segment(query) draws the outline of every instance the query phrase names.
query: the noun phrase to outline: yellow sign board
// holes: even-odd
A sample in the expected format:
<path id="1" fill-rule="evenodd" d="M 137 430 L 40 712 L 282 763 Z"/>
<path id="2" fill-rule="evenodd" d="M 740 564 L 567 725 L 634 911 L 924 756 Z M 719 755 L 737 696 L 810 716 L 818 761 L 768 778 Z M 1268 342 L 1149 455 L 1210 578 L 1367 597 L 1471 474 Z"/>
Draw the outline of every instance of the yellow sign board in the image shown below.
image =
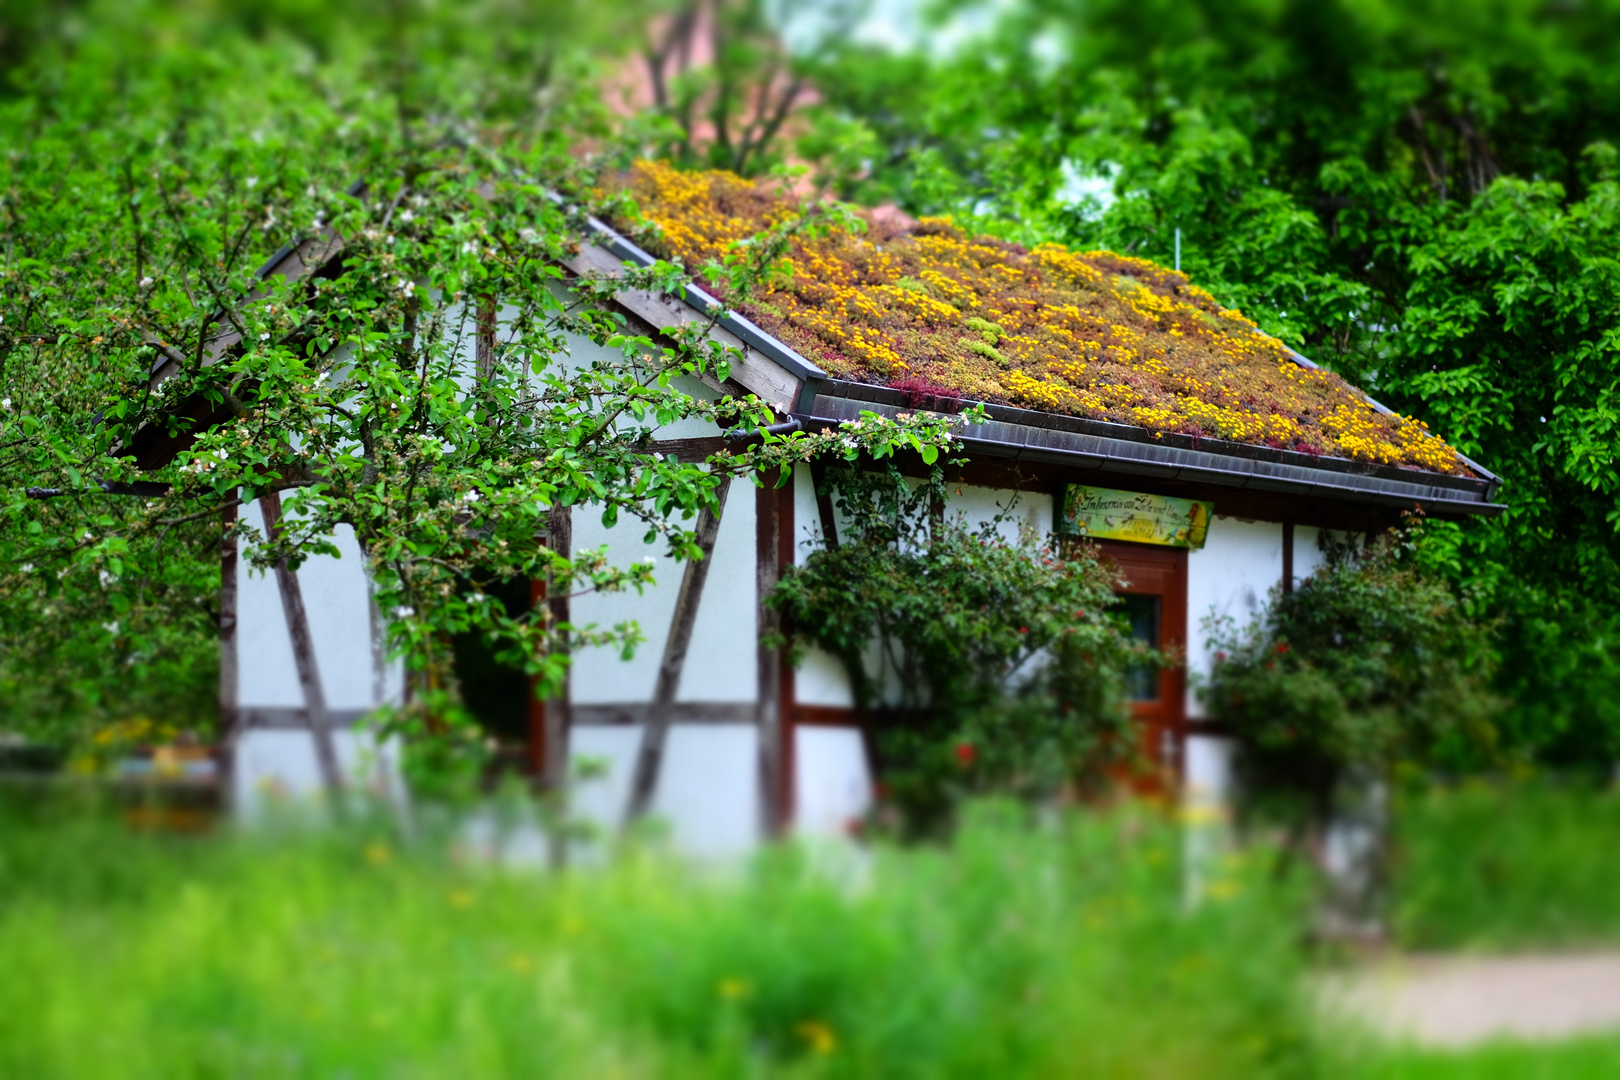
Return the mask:
<path id="1" fill-rule="evenodd" d="M 1213 505 L 1208 502 L 1069 484 L 1064 494 L 1058 532 L 1070 535 L 1199 549 L 1205 545 Z"/>

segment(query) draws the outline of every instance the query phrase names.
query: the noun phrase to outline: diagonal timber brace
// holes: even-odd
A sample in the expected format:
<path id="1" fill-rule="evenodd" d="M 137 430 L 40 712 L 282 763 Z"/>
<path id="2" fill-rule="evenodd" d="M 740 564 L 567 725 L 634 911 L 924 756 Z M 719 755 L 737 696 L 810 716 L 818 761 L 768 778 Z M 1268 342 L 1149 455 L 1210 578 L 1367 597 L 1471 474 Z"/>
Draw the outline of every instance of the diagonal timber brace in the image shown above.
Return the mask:
<path id="1" fill-rule="evenodd" d="M 701 597 L 708 573 L 731 480 L 729 476 L 721 480 L 715 491 L 715 506 L 700 511 L 695 530 L 700 557 L 687 562 L 672 618 L 663 658 L 659 669 L 652 706 L 637 756 L 627 817 L 627 822 L 635 822 L 647 813 L 657 788 L 675 700 Z"/>
<path id="2" fill-rule="evenodd" d="M 284 558 L 275 563 L 275 572 L 305 705 L 305 712 L 313 740 L 318 764 L 326 791 L 336 799 L 341 796 L 343 785 L 332 736 L 327 707 L 316 659 L 309 622 L 297 577 Z M 281 505 L 278 492 L 271 491 L 260 496 L 268 541 L 274 543 L 280 531 Z"/>

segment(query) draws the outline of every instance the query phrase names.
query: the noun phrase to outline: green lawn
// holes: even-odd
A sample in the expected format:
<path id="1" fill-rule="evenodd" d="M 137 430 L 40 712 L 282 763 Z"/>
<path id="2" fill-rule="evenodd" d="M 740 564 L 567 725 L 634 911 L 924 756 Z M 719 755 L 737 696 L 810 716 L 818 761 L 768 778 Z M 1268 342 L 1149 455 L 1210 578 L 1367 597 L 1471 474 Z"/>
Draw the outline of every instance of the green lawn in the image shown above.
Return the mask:
<path id="1" fill-rule="evenodd" d="M 1353 1056 L 1345 1055 L 1336 1068 L 1327 1069 L 1325 1075 L 1363 1077 L 1369 1080 L 1609 1080 L 1620 1075 L 1620 1035 L 1543 1044 L 1503 1043 L 1467 1050 L 1446 1052 L 1406 1049 L 1365 1050 Z"/>
<path id="2" fill-rule="evenodd" d="M 1611 787 L 1537 780 L 1495 783 L 1479 781 L 1406 793 L 1396 800 L 1392 922 L 1398 940 L 1406 947 L 1427 950 L 1464 948 L 1486 950 L 1561 947 L 1620 942 L 1620 875 L 1614 857 L 1620 850 L 1620 794 Z"/>
<path id="3" fill-rule="evenodd" d="M 0 1075 L 21 1077 L 332 1076 L 1343 1077 L 1620 1076 L 1620 1038 L 1442 1053 L 1364 1044 L 1312 1017 L 1300 985 L 1309 965 L 1303 902 L 1272 878 L 1269 860 L 1229 859 L 1207 878 L 1204 903 L 1186 904 L 1177 826 L 1140 807 L 1035 828 L 1007 808 L 981 806 L 951 846 L 818 851 L 782 846 L 732 868 L 693 869 L 642 849 L 565 874 L 500 868 L 459 857 L 451 836 L 421 827 L 410 844 L 383 818 L 343 830 L 224 832 L 194 838 L 133 832 L 103 817 L 0 816 Z"/>
<path id="4" fill-rule="evenodd" d="M 1183 904 L 1176 828 L 1142 810 L 1039 830 L 1009 822 L 1010 813 L 982 807 L 951 848 L 876 849 L 843 859 L 780 848 L 741 868 L 700 872 L 645 854 L 559 875 L 457 863 L 443 837 L 405 845 L 385 827 L 322 836 L 137 837 L 93 822 L 0 826 L 0 1073 L 26 1077 L 333 1076 L 1309 1076 L 1309 1022 L 1294 988 L 1300 967 L 1296 915 L 1256 868 L 1236 862 L 1222 870 L 1216 898 L 1189 913 Z"/>

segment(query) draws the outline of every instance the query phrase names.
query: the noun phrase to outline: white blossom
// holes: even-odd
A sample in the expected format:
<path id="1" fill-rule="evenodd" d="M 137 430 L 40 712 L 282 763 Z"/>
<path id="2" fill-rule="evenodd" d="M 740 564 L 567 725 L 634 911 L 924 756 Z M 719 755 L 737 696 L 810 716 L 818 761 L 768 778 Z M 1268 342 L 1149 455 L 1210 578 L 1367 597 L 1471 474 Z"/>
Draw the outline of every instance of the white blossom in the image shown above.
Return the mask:
<path id="1" fill-rule="evenodd" d="M 407 605 L 394 608 L 394 617 L 397 619 L 403 619 L 412 617 L 415 613 L 413 607 Z"/>
<path id="2" fill-rule="evenodd" d="M 139 283 L 140 287 L 144 288 L 149 287 L 154 284 L 154 279 L 150 276 L 144 276 Z"/>
<path id="3" fill-rule="evenodd" d="M 250 176 L 246 178 L 245 185 L 248 190 L 253 190 L 259 182 L 258 176 Z"/>

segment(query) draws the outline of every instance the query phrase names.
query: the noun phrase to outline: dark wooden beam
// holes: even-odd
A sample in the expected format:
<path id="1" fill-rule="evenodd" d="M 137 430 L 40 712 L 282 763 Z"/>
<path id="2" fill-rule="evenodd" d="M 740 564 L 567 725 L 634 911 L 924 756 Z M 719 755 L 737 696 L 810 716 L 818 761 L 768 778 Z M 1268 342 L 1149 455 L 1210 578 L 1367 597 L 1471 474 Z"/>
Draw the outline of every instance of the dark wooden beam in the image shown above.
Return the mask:
<path id="1" fill-rule="evenodd" d="M 342 798 L 343 782 L 337 759 L 308 619 L 297 577 L 284 558 L 276 562 L 275 571 L 292 648 L 305 703 L 305 709 L 324 786 L 336 803 Z M 260 503 L 265 523 L 267 540 L 274 544 L 280 533 L 281 504 L 278 492 L 271 491 L 260 496 Z"/>
<path id="2" fill-rule="evenodd" d="M 239 511 L 234 502 L 220 510 L 223 527 L 221 546 L 220 640 L 221 648 L 219 696 L 221 743 L 226 749 L 223 768 L 228 777 L 234 766 L 234 745 L 240 731 L 238 657 L 236 644 L 238 611 L 238 542 L 235 527 Z"/>
<path id="3" fill-rule="evenodd" d="M 710 436 L 676 439 L 652 440 L 647 447 L 650 452 L 659 453 L 685 463 L 701 463 L 728 446 L 727 441 L 721 436 Z"/>
<path id="4" fill-rule="evenodd" d="M 796 698 L 795 671 L 787 662 L 784 650 L 778 669 L 778 723 L 780 734 L 780 750 L 776 818 L 779 829 L 785 832 L 791 827 L 795 813 L 796 797 L 794 729 L 792 725 L 792 712 Z M 785 571 L 796 565 L 795 506 L 795 480 L 779 492 L 778 509 L 778 563 Z M 792 624 L 784 617 L 780 617 L 780 629 L 784 637 L 792 633 Z"/>
<path id="5" fill-rule="evenodd" d="M 812 460 L 810 470 L 820 525 L 825 546 L 829 549 L 838 547 L 838 540 L 835 514 L 831 487 L 828 481 L 825 461 L 819 457 Z"/>
<path id="6" fill-rule="evenodd" d="M 496 305 L 494 296 L 486 295 L 477 298 L 476 320 L 475 369 L 480 380 L 488 380 L 493 376 L 496 368 Z"/>
<path id="7" fill-rule="evenodd" d="M 1282 592 L 1287 595 L 1293 591 L 1294 583 L 1294 562 L 1295 526 L 1292 521 L 1285 521 L 1282 527 Z"/>
<path id="8" fill-rule="evenodd" d="M 757 703 L 742 702 L 693 702 L 684 701 L 674 703 L 668 708 L 672 723 L 714 725 L 755 725 L 758 719 Z M 654 706 L 649 702 L 577 704 L 572 709 L 572 723 L 576 728 L 593 727 L 643 727 L 650 721 Z"/>
<path id="9" fill-rule="evenodd" d="M 779 614 L 765 603 L 781 579 L 780 510 L 782 502 L 791 495 L 791 487 L 776 488 L 782 472 L 778 469 L 763 475 L 763 484 L 756 491 L 756 625 L 758 689 L 757 714 L 760 760 L 760 788 L 763 832 L 768 836 L 776 836 L 781 830 L 782 749 L 781 680 L 783 662 L 782 649 L 764 645 L 764 638 L 775 635 L 779 627 Z"/>
<path id="10" fill-rule="evenodd" d="M 700 511 L 695 530 L 699 557 L 687 562 L 672 617 L 663 657 L 658 674 L 651 711 L 643 736 L 634 771 L 627 820 L 634 821 L 644 816 L 650 806 L 657 787 L 674 703 L 705 582 L 707 577 L 731 480 L 724 476 L 715 490 L 715 506 Z"/>
<path id="11" fill-rule="evenodd" d="M 558 791 L 567 780 L 569 731 L 573 720 L 571 698 L 571 673 L 565 672 L 563 684 L 558 693 L 545 703 L 543 739 L 543 779 L 548 787 Z M 547 545 L 553 552 L 566 558 L 571 558 L 571 512 L 569 507 L 554 505 L 549 512 Z M 570 601 L 567 589 L 548 590 L 547 612 L 551 627 L 567 624 L 571 617 Z"/>

